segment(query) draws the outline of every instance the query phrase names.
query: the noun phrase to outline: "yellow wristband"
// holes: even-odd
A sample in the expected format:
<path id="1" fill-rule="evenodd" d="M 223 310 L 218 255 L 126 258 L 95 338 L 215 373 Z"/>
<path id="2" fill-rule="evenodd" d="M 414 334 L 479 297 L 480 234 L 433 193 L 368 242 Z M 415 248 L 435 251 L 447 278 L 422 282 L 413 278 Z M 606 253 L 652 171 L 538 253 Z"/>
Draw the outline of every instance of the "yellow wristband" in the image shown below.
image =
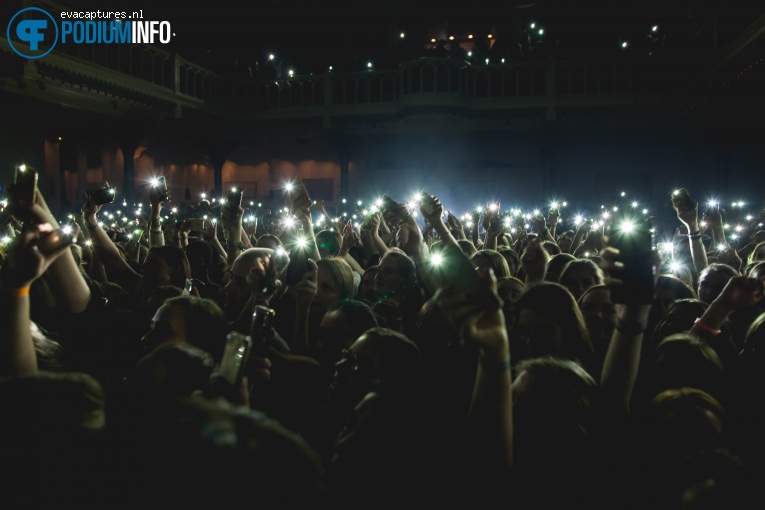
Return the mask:
<path id="1" fill-rule="evenodd" d="M 30 291 L 30 286 L 21 287 L 17 288 L 10 287 L 0 284 L 0 290 L 7 295 L 11 297 L 25 297 L 29 295 Z"/>

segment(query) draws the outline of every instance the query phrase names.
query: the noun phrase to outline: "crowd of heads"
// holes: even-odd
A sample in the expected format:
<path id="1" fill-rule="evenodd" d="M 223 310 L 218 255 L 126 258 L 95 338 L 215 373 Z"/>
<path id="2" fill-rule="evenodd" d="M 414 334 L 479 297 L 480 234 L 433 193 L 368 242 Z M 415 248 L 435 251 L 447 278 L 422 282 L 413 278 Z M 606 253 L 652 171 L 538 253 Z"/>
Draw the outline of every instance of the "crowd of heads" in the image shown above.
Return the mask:
<path id="1" fill-rule="evenodd" d="M 38 364 L 26 373 L 4 360 L 2 453 L 12 475 L 4 484 L 4 498 L 14 507 L 29 499 L 46 505 L 129 506 L 142 502 L 183 503 L 353 504 L 360 497 L 384 502 L 420 490 L 444 501 L 477 493 L 506 500 L 572 502 L 607 507 L 705 508 L 712 502 L 748 502 L 765 467 L 765 443 L 762 439 L 765 301 L 757 298 L 745 306 L 727 290 L 732 280 L 765 283 L 765 243 L 756 219 L 737 249 L 720 245 L 719 231 L 688 232 L 669 256 L 650 247 L 652 302 L 640 304 L 646 316 L 627 408 L 615 404 L 608 393 L 616 351 L 614 338 L 626 327 L 617 312 L 630 306 L 611 298 L 620 273 L 609 262 L 607 235 L 588 224 L 565 227 L 557 211 L 533 219 L 533 226 L 495 228 L 488 210 L 469 219 L 447 218 L 445 232 L 411 219 L 417 209 L 371 211 L 357 223 L 331 217 L 320 204 L 301 209 L 292 202 L 286 220 L 262 208 L 216 208 L 206 201 L 172 208 L 164 203 L 136 238 L 124 238 L 125 227 L 105 220 L 110 206 L 99 212 L 88 200 L 73 221 L 82 227 L 69 248 L 77 275 L 63 274 L 63 255 L 31 283 L 29 311 L 11 309 L 28 323 Z M 509 348 L 515 449 L 510 470 L 496 470 L 496 448 L 484 443 L 469 419 L 485 351 L 440 303 L 438 293 L 472 277 L 453 262 L 456 250 L 479 276 L 493 280 Z M 8 205 L 0 281 L 6 293 L 29 231 L 41 220 L 19 205 Z M 235 382 L 222 381 L 227 346 L 238 334 L 249 339 L 246 362 Z M 736 304 L 711 338 L 694 334 L 700 317 L 723 301 Z M 84 282 L 90 298 L 74 313 L 66 307 L 73 293 L 61 281 Z M 700 268 L 692 246 L 699 235 L 707 264 Z M 304 265 L 295 282 L 288 275 L 299 259 Z M 268 321 L 255 328 L 254 315 L 268 311 Z M 190 228 L 192 218 L 202 219 L 203 229 Z"/>

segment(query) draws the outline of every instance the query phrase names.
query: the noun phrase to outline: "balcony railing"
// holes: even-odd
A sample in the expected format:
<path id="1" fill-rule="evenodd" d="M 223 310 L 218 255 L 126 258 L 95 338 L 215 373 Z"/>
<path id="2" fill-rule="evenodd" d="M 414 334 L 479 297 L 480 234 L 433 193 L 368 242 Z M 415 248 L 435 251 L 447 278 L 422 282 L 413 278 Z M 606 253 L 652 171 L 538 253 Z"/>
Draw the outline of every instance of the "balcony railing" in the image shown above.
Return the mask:
<path id="1" fill-rule="evenodd" d="M 552 60 L 505 63 L 477 64 L 450 58 L 422 58 L 402 63 L 394 69 L 346 73 L 331 73 L 275 79 L 247 80 L 224 77 L 156 46 L 141 44 L 60 44 L 47 57 L 32 61 L 38 75 L 64 81 L 94 82 L 116 94 L 134 92 L 175 105 L 177 113 L 184 108 L 203 109 L 230 118 L 287 117 L 352 115 L 359 113 L 389 113 L 415 106 L 449 106 L 479 110 L 494 110 L 539 107 L 550 109 L 569 106 L 653 103 L 667 101 L 704 78 L 704 65 L 685 64 L 680 66 L 671 58 L 654 57 L 601 60 L 559 61 Z M 55 15 L 65 8 L 52 2 L 26 2 L 40 7 Z M 6 51 L 2 61 L 24 60 L 7 54 L 11 52 L 7 40 L 0 35 L 0 50 Z M 23 69 L 28 73 L 28 66 L 10 66 Z"/>

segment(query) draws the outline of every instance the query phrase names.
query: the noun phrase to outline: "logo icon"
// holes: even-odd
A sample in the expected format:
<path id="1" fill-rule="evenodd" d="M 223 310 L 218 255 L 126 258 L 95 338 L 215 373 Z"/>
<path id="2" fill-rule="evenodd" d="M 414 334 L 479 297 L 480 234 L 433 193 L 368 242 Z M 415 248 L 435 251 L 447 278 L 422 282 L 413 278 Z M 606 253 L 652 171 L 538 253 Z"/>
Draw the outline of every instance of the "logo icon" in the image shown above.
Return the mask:
<path id="1" fill-rule="evenodd" d="M 56 22 L 52 15 L 38 7 L 29 7 L 19 11 L 11 18 L 6 31 L 6 36 L 13 51 L 24 58 L 31 59 L 38 59 L 50 53 L 58 42 L 59 32 Z M 48 49 L 39 47 L 41 43 L 48 43 Z M 25 16 L 21 16 L 25 13 L 29 13 Z"/>

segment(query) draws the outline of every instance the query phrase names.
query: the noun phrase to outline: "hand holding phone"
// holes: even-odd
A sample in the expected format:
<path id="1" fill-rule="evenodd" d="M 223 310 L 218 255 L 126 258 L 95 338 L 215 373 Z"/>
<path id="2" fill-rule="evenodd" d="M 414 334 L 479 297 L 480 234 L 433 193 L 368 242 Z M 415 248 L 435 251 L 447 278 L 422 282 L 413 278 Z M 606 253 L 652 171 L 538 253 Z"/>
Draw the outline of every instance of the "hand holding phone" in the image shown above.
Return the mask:
<path id="1" fill-rule="evenodd" d="M 116 187 L 106 187 L 97 189 L 90 191 L 90 198 L 94 204 L 100 206 L 114 202 L 116 195 Z"/>
<path id="2" fill-rule="evenodd" d="M 227 195 L 226 203 L 226 207 L 228 208 L 232 215 L 238 214 L 241 204 L 243 196 L 243 189 L 237 186 L 233 186 L 229 191 Z"/>
<path id="3" fill-rule="evenodd" d="M 301 241 L 302 238 L 298 238 L 289 253 L 289 261 L 285 273 L 285 283 L 288 285 L 295 285 L 301 281 L 304 274 L 311 269 L 308 260 L 313 252 L 312 240 L 305 239 Z"/>
<path id="4" fill-rule="evenodd" d="M 234 331 L 233 331 L 227 335 L 222 358 L 218 370 L 218 375 L 227 382 L 234 388 L 238 388 L 243 378 L 250 355 L 252 347 L 252 340 L 250 336 Z"/>
<path id="5" fill-rule="evenodd" d="M 38 174 L 35 169 L 25 165 L 21 165 L 16 167 L 14 175 L 14 183 L 9 189 L 10 198 L 16 203 L 25 202 L 29 204 L 35 204 L 37 197 Z"/>
<path id="6" fill-rule="evenodd" d="M 62 249 L 75 243 L 80 231 L 79 225 L 73 224 L 64 226 L 60 229 L 47 232 L 41 232 L 39 240 L 37 244 L 39 252 L 45 255 L 50 255 L 55 253 Z"/>
<path id="7" fill-rule="evenodd" d="M 202 218 L 187 218 L 184 222 L 181 228 L 182 231 L 186 231 L 205 232 L 205 223 L 204 225 L 205 220 Z"/>
<path id="8" fill-rule="evenodd" d="M 687 189 L 681 188 L 672 192 L 671 198 L 674 208 L 679 211 L 682 210 L 691 210 L 696 208 L 698 204 L 691 197 Z"/>
<path id="9" fill-rule="evenodd" d="M 158 204 L 167 201 L 169 198 L 167 185 L 165 176 L 159 176 L 151 180 L 150 201 L 153 204 Z"/>
<path id="10" fill-rule="evenodd" d="M 400 223 L 406 220 L 410 213 L 405 206 L 396 202 L 389 196 L 386 194 L 381 197 L 382 203 L 381 208 L 387 221 L 389 219 L 396 223 Z"/>
<path id="11" fill-rule="evenodd" d="M 608 271 L 619 282 L 613 284 L 611 290 L 611 301 L 616 304 L 652 304 L 654 297 L 654 289 L 658 258 L 654 248 L 653 235 L 650 223 L 643 221 L 638 222 L 625 222 L 614 227 L 608 236 L 608 246 L 618 250 L 618 254 L 613 255 L 613 262 L 620 262 Z"/>
<path id="12" fill-rule="evenodd" d="M 303 215 L 310 214 L 310 208 L 312 204 L 308 191 L 301 179 L 298 178 L 293 181 L 290 193 L 290 212 L 294 215 Z"/>

